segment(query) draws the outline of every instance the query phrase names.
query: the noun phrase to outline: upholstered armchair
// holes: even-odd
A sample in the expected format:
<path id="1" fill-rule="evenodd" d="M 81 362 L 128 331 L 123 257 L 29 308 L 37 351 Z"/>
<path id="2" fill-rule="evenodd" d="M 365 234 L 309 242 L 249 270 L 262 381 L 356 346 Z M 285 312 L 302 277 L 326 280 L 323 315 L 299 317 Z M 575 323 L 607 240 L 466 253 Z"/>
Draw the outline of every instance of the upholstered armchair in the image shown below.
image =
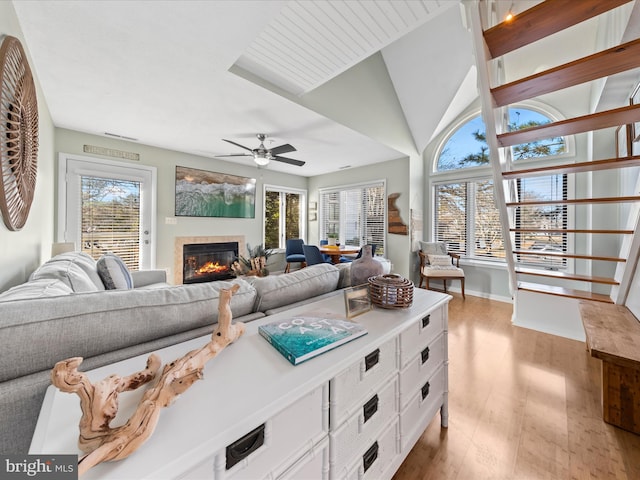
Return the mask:
<path id="1" fill-rule="evenodd" d="M 300 263 L 302 267 L 306 266 L 306 261 L 303 249 L 304 240 L 299 238 L 294 239 L 286 239 L 286 245 L 285 256 L 286 264 L 285 273 L 290 272 L 290 263 Z"/>
<path id="2" fill-rule="evenodd" d="M 305 257 L 305 261 L 307 266 L 323 263 L 330 263 L 331 259 L 326 260 L 321 253 L 318 247 L 314 245 L 307 245 L 303 245 L 303 249 Z"/>
<path id="3" fill-rule="evenodd" d="M 419 288 L 421 288 L 424 280 L 426 289 L 430 289 L 430 280 L 442 280 L 444 292 L 447 293 L 447 280 L 456 279 L 461 281 L 461 292 L 464 299 L 465 297 L 464 287 L 465 279 L 464 270 L 459 267 L 459 263 L 460 255 L 453 252 L 448 252 L 444 242 L 420 242 L 420 251 L 418 252 L 420 259 L 420 279 Z"/>

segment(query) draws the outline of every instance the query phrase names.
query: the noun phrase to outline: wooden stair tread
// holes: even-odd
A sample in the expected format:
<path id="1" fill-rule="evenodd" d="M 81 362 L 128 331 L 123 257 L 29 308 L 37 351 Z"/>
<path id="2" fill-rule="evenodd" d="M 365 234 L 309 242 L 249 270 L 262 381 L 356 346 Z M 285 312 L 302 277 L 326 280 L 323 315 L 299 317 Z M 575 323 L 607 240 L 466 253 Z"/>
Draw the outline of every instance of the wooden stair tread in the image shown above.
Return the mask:
<path id="1" fill-rule="evenodd" d="M 614 158 L 576 163 L 567 165 L 558 165 L 546 167 L 541 167 L 503 172 L 503 178 L 507 179 L 516 178 L 524 178 L 549 175 L 587 172 L 640 166 L 640 156 L 631 156 L 622 158 Z"/>
<path id="2" fill-rule="evenodd" d="M 518 289 L 528 291 L 559 296 L 563 297 L 594 301 L 612 304 L 614 303 L 610 296 L 581 290 L 569 289 L 562 287 L 538 284 L 526 282 L 518 282 Z"/>
<path id="3" fill-rule="evenodd" d="M 591 255 L 570 253 L 564 252 L 543 251 L 535 250 L 513 250 L 512 253 L 520 255 L 535 255 L 543 257 L 570 258 L 578 259 L 593 260 L 617 262 L 626 262 L 625 258 L 616 257 Z"/>
<path id="4" fill-rule="evenodd" d="M 490 89 L 497 106 L 505 106 L 552 92 L 591 81 L 635 68 L 640 66 L 640 38 L 594 54 L 506 84 Z"/>
<path id="5" fill-rule="evenodd" d="M 509 230 L 512 232 L 525 233 L 541 233 L 545 234 L 550 233 L 555 233 L 598 234 L 616 234 L 627 235 L 635 233 L 633 230 L 622 230 L 600 229 L 546 229 L 524 228 L 510 228 Z"/>
<path id="6" fill-rule="evenodd" d="M 588 132 L 596 130 L 634 123 L 640 121 L 640 104 L 635 104 L 577 117 L 519 130 L 498 134 L 497 139 L 499 146 L 506 147 L 557 137 Z"/>
<path id="7" fill-rule="evenodd" d="M 562 272 L 555 270 L 546 270 L 521 267 L 517 267 L 514 271 L 518 274 L 523 274 L 568 280 L 583 281 L 593 283 L 598 283 L 612 285 L 617 285 L 620 283 L 613 278 L 584 275 L 566 272 Z"/>
<path id="8" fill-rule="evenodd" d="M 534 206 L 547 205 L 561 205 L 584 204 L 615 203 L 623 203 L 627 202 L 640 201 L 640 196 L 624 196 L 620 197 L 603 197 L 582 199 L 552 200 L 535 200 L 520 202 L 507 202 L 505 206 L 510 207 Z"/>
<path id="9" fill-rule="evenodd" d="M 485 31 L 484 38 L 490 53 L 493 58 L 500 56 L 589 19 L 626 3 L 631 0 L 546 0 L 519 14 L 511 21 L 501 23 Z"/>

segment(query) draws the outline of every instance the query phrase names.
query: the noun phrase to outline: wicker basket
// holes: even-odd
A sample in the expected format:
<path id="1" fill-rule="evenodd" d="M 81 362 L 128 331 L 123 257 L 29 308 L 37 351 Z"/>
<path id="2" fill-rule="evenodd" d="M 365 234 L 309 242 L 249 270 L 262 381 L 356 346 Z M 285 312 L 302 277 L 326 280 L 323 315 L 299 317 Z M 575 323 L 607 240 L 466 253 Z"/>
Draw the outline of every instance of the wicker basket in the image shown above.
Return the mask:
<path id="1" fill-rule="evenodd" d="M 413 299 L 414 284 L 409 280 L 395 274 L 376 275 L 368 278 L 370 298 L 372 304 L 383 308 L 392 309 L 407 308 L 412 305 Z"/>

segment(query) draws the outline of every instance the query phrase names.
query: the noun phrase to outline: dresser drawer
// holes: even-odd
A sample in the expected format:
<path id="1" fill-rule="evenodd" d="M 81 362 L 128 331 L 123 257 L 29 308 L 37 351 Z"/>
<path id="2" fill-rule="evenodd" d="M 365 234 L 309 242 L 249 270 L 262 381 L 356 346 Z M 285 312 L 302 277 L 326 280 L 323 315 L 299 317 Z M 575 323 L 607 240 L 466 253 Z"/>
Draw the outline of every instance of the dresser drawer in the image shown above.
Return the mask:
<path id="1" fill-rule="evenodd" d="M 400 413 L 400 434 L 403 452 L 407 447 L 411 447 L 426 428 L 443 403 L 444 399 L 445 385 L 445 376 L 446 368 L 442 365 L 436 371 L 428 380 L 421 385 L 415 387 L 414 394 Z"/>
<path id="2" fill-rule="evenodd" d="M 352 462 L 357 453 L 358 446 L 371 444 L 377 437 L 382 429 L 392 418 L 397 417 L 398 412 L 397 403 L 397 376 L 393 373 L 387 382 L 380 385 L 379 390 L 371 393 L 368 399 L 359 406 L 358 410 L 334 431 L 330 433 L 331 456 L 330 460 L 331 464 L 336 471 L 340 471 L 344 466 Z"/>
<path id="3" fill-rule="evenodd" d="M 339 470 L 335 470 L 331 466 L 331 480 L 343 479 L 354 480 L 377 480 L 385 478 L 391 478 L 393 472 L 390 470 L 394 462 L 396 456 L 400 453 L 399 448 L 399 441 L 398 422 L 395 420 L 385 428 L 375 440 L 367 444 L 358 452 L 358 456 L 346 467 Z"/>
<path id="4" fill-rule="evenodd" d="M 318 444 L 313 446 L 292 466 L 282 473 L 273 472 L 273 473 L 264 477 L 264 480 L 329 480 L 329 441 L 326 437 Z"/>
<path id="5" fill-rule="evenodd" d="M 444 358 L 445 350 L 444 343 L 445 339 L 444 335 L 440 335 L 428 345 L 422 349 L 418 355 L 413 358 L 399 373 L 399 381 L 400 409 L 404 408 L 408 402 L 416 393 L 416 389 L 422 387 L 427 380 L 432 376 L 436 369 L 444 363 L 446 359 Z"/>
<path id="6" fill-rule="evenodd" d="M 402 332 L 399 337 L 400 369 L 404 368 L 411 360 L 439 335 L 441 334 L 444 329 L 445 314 L 444 313 L 443 306 L 429 313 Z"/>
<path id="7" fill-rule="evenodd" d="M 328 417 L 327 412 L 328 392 L 327 383 L 309 393 L 266 421 L 262 433 L 257 429 L 257 435 L 245 439 L 241 437 L 216 454 L 214 462 L 214 479 L 229 479 L 262 478 L 268 472 L 284 471 L 308 451 L 310 446 L 326 437 L 328 430 Z"/>
<path id="8" fill-rule="evenodd" d="M 363 402 L 368 400 L 379 384 L 393 372 L 396 371 L 396 338 L 392 338 L 378 348 L 373 350 L 332 379 L 330 381 L 330 422 L 334 427 L 339 425 L 354 413 L 354 408 L 359 408 Z"/>

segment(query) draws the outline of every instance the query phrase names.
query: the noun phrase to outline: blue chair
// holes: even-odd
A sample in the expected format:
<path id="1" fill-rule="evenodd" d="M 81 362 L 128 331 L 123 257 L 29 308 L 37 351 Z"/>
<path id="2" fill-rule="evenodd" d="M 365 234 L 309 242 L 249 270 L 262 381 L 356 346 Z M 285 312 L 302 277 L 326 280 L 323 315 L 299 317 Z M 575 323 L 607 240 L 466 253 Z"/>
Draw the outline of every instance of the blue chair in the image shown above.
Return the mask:
<path id="1" fill-rule="evenodd" d="M 324 261 L 329 263 L 331 262 L 331 258 L 330 256 L 326 254 L 322 254 Z M 319 241 L 321 246 L 326 245 L 328 245 L 328 240 L 324 239 Z"/>
<path id="2" fill-rule="evenodd" d="M 356 257 L 341 256 L 340 258 L 340 262 L 342 263 L 346 263 L 351 262 L 356 259 L 361 258 L 362 254 L 362 249 L 361 247 Z M 372 256 L 375 256 L 376 244 L 371 244 L 372 248 Z"/>
<path id="3" fill-rule="evenodd" d="M 286 239 L 285 259 L 287 263 L 285 269 L 285 273 L 290 272 L 290 263 L 300 263 L 302 268 L 306 265 L 305 261 L 305 257 L 303 249 L 304 241 L 301 239 L 298 238 L 294 239 Z"/>
<path id="4" fill-rule="evenodd" d="M 303 249 L 306 262 L 307 265 L 312 265 L 324 263 L 328 263 L 323 259 L 323 256 L 320 251 L 318 247 L 314 245 L 303 245 Z"/>

